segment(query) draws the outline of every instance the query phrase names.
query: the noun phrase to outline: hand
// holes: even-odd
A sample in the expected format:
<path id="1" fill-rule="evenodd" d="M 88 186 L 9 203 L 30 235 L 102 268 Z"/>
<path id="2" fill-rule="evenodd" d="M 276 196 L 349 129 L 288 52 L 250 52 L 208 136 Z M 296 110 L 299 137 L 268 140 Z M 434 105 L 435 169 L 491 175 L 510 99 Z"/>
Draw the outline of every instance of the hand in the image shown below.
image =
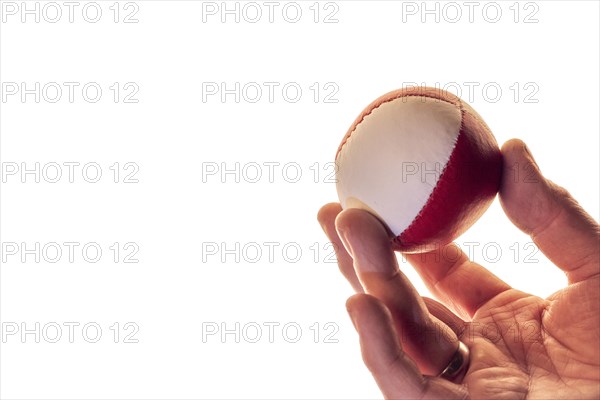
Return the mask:
<path id="1" fill-rule="evenodd" d="M 336 246 L 339 269 L 358 293 L 347 301 L 347 309 L 359 334 L 364 361 L 386 398 L 401 399 L 535 399 L 600 399 L 600 231 L 598 225 L 566 191 L 543 177 L 525 145 L 520 140 L 511 140 L 502 147 L 505 167 L 500 193 L 501 205 L 511 221 L 530 236 L 542 252 L 567 275 L 568 286 L 545 299 L 514 289 L 484 268 L 473 262 L 453 244 L 432 253 L 405 255 L 438 301 L 421 297 L 399 269 L 388 231 L 377 219 L 366 211 L 355 209 L 342 210 L 338 203 L 326 204 L 319 212 L 318 219 L 329 238 Z M 450 362 L 461 340 L 470 350 L 470 362 L 467 370 L 453 382 L 437 376 Z M 535 178 L 515 180 L 512 168 L 520 168 L 521 175 Z"/>

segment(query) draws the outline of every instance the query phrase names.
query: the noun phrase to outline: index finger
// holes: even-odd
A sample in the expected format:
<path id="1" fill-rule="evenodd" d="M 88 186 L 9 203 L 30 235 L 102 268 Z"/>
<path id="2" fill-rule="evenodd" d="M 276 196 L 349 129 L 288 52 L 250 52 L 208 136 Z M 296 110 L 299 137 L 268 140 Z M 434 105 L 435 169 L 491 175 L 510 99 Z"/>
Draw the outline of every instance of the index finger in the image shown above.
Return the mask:
<path id="1" fill-rule="evenodd" d="M 469 260 L 468 256 L 455 244 L 449 244 L 431 252 L 418 254 L 403 254 L 406 258 L 417 271 L 430 291 L 434 295 L 461 317 L 470 319 L 480 307 L 499 294 L 512 288 L 509 285 L 480 265 Z"/>

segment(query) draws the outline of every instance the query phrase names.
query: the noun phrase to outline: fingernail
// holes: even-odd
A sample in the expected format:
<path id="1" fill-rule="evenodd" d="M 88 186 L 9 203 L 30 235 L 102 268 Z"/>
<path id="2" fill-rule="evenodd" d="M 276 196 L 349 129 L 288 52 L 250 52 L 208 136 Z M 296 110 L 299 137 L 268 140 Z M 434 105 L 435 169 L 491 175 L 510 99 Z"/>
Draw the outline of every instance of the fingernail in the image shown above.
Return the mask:
<path id="1" fill-rule="evenodd" d="M 324 233 L 329 240 L 332 241 L 333 236 L 331 233 L 328 225 L 324 223 L 319 220 L 319 224 Z"/>
<path id="2" fill-rule="evenodd" d="M 358 331 L 356 323 L 354 319 L 354 315 L 350 308 L 346 307 L 348 313 L 351 321 L 355 329 L 356 330 Z"/>
<path id="3" fill-rule="evenodd" d="M 529 148 L 525 143 L 524 145 L 524 150 L 528 156 L 528 157 L 532 162 L 538 169 L 539 171 L 539 167 Z"/>
<path id="4" fill-rule="evenodd" d="M 341 229 L 337 229 L 336 227 L 338 235 L 340 238 L 344 246 L 349 254 L 354 258 L 354 255 L 352 247 L 350 243 L 352 243 L 351 242 L 348 237 L 348 232 L 345 231 L 347 230 Z"/>
<path id="5" fill-rule="evenodd" d="M 329 238 L 330 236 L 328 232 L 325 224 L 321 223 L 321 221 L 319 221 L 319 224 L 321 228 L 327 237 Z"/>

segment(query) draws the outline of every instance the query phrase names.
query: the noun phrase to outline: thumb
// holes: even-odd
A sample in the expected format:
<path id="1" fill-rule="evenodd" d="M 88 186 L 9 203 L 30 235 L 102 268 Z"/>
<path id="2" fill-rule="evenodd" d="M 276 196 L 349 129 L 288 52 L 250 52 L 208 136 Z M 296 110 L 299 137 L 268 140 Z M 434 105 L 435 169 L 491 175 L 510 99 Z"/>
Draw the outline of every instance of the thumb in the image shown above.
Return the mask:
<path id="1" fill-rule="evenodd" d="M 505 143 L 502 148 L 504 159 L 504 169 L 500 192 L 500 202 L 508 218 L 520 229 L 531 236 L 534 242 L 547 257 L 566 273 L 570 283 L 586 280 L 600 272 L 599 258 L 600 254 L 600 230 L 598 225 L 590 215 L 586 213 L 572 196 L 563 188 L 544 178 L 536 162 L 525 144 L 516 138 Z"/>

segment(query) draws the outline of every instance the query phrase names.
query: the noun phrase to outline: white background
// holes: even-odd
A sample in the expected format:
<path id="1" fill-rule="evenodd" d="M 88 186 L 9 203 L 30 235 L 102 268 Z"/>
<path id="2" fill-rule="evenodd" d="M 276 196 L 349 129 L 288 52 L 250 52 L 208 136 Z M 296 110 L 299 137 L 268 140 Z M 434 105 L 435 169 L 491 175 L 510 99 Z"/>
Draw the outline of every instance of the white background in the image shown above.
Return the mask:
<path id="1" fill-rule="evenodd" d="M 22 16 L 22 3 L 3 2 L 0 46 L 2 187 L 1 194 L 1 239 L 3 246 L 0 287 L 2 328 L 0 390 L 1 398 L 145 398 L 372 398 L 381 396 L 361 360 L 357 337 L 343 305 L 351 290 L 330 259 L 331 250 L 315 219 L 320 205 L 336 200 L 335 184 L 327 179 L 337 146 L 356 115 L 377 96 L 410 83 L 445 87 L 467 100 L 483 116 L 501 144 L 513 136 L 526 140 L 545 175 L 565 186 L 598 221 L 599 143 L 599 7 L 596 1 L 480 2 L 470 11 L 465 2 L 426 4 L 435 13 L 426 15 L 421 2 L 371 2 L 357 1 L 276 3 L 269 22 L 269 5 L 237 3 L 239 14 L 221 16 L 222 2 L 176 1 L 96 2 L 103 13 L 95 24 L 95 6 L 80 1 L 70 23 L 67 5 L 57 2 L 63 18 L 52 24 L 57 8 L 39 1 L 39 23 L 34 14 Z M 497 203 L 457 243 L 475 242 L 472 258 L 520 289 L 545 296 L 565 285 L 564 275 L 527 244 L 530 240 L 510 224 Z M 231 89 L 251 83 L 239 97 L 202 92 L 213 82 Z M 83 98 L 81 88 L 90 81 L 102 87 L 102 95 L 95 104 Z M 103 250 L 96 263 L 84 260 L 81 250 L 87 242 Z M 96 162 L 103 174 L 97 183 L 87 183 L 94 170 L 82 177 L 82 165 Z M 21 82 L 30 90 L 40 83 L 39 104 L 32 93 L 21 99 Z M 427 293 L 407 263 L 400 264 L 423 294 Z M 40 183 L 33 174 L 21 176 L 22 165 L 32 168 L 40 164 Z M 65 162 L 80 163 L 70 183 Z M 222 167 L 233 169 L 239 162 L 240 176 L 220 174 Z M 65 242 L 79 242 L 71 263 Z M 64 89 L 57 103 L 48 102 L 55 97 L 52 81 Z M 53 162 L 62 165 L 62 179 L 50 184 L 56 172 Z M 39 263 L 22 249 L 34 249 L 39 245 Z M 53 250 L 58 242 L 64 254 L 55 264 Z M 232 333 L 207 335 L 214 327 L 231 329 Z M 263 88 L 262 97 L 253 104 L 255 84 Z M 34 331 L 39 322 L 39 344 L 34 332 L 21 336 L 23 327 Z M 75 82 L 73 103 L 64 82 Z M 256 164 L 261 165 L 262 178 L 255 184 Z M 216 165 L 221 170 L 214 175 L 202 175 Z M 238 254 L 225 254 L 222 248 L 235 249 L 238 242 Z M 103 334 L 92 344 L 97 325 Z M 293 87 L 303 91 L 296 103 Z M 274 87 L 272 101 L 265 82 Z M 71 344 L 68 323 L 75 327 Z M 303 13 L 294 24 L 296 7 Z M 56 326 L 61 327 L 62 336 L 56 340 Z M 263 335 L 253 344 L 259 326 Z M 253 24 L 257 8 L 263 15 Z M 281 89 L 291 87 L 286 100 Z"/>

